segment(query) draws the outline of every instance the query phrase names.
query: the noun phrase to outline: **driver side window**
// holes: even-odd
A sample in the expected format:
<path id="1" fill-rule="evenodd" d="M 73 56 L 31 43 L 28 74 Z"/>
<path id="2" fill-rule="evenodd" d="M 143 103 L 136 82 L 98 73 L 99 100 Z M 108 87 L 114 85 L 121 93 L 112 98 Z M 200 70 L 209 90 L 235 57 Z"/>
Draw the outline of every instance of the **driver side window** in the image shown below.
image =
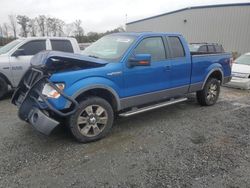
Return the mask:
<path id="1" fill-rule="evenodd" d="M 166 55 L 164 45 L 161 37 L 152 37 L 144 39 L 143 39 L 139 45 L 136 48 L 134 52 L 134 54 L 150 54 L 152 62 L 154 62 L 161 61 L 166 59 Z"/>
<path id="2" fill-rule="evenodd" d="M 34 40 L 36 41 L 32 41 L 28 42 L 20 47 L 18 48 L 23 50 L 23 55 L 21 56 L 31 56 L 36 54 L 44 50 L 46 50 L 46 40 Z"/>

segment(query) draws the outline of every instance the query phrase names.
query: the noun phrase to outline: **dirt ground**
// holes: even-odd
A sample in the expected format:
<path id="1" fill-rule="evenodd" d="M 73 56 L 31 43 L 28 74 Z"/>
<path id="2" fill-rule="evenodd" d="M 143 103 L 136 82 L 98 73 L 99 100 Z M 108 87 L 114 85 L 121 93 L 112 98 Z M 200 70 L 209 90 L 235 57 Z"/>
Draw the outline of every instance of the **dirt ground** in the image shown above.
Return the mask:
<path id="1" fill-rule="evenodd" d="M 210 107 L 201 107 L 196 103 L 194 95 L 191 95 L 189 101 L 166 107 L 127 118 L 119 118 L 107 138 L 90 144 L 80 144 L 76 142 L 65 128 L 59 128 L 49 137 L 40 135 L 27 124 L 18 119 L 16 107 L 10 104 L 10 99 L 0 101 L 0 187 L 111 187 L 198 187 L 209 187 L 214 188 L 219 187 L 238 188 L 250 187 L 250 92 L 236 89 L 223 88 L 218 103 Z"/>

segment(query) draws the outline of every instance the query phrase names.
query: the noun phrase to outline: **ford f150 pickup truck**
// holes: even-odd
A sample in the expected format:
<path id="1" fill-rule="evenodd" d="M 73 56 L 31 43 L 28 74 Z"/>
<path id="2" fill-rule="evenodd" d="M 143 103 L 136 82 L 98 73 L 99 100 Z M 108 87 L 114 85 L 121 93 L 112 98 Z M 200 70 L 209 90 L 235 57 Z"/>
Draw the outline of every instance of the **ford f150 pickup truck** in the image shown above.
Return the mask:
<path id="1" fill-rule="evenodd" d="M 231 80 L 231 71 L 232 59 L 229 53 L 197 55 L 192 55 L 188 49 L 188 45 L 184 39 L 180 34 L 158 33 L 146 32 L 148 33 L 120 33 L 105 36 L 84 50 L 82 55 L 68 53 L 49 51 L 42 52 L 33 57 L 30 69 L 26 72 L 13 95 L 12 103 L 18 106 L 19 110 L 18 114 L 21 119 L 31 124 L 35 129 L 44 134 L 49 135 L 55 127 L 62 123 L 67 125 L 75 138 L 81 142 L 88 142 L 97 140 L 104 137 L 108 133 L 112 126 L 114 118 L 116 115 L 125 117 L 168 105 L 187 100 L 186 94 L 196 92 L 198 102 L 202 105 L 208 106 L 216 103 L 220 92 L 220 85 Z"/>
<path id="2" fill-rule="evenodd" d="M 52 50 L 68 52 L 75 53 L 81 53 L 80 49 L 76 39 L 72 38 L 64 37 L 65 38 L 59 37 L 29 37 L 27 38 L 22 38 L 15 40 L 8 44 L 4 46 L 0 49 L 0 99 L 4 97 L 8 90 L 16 87 L 23 75 L 29 67 L 31 58 L 37 53 L 46 50 Z"/>

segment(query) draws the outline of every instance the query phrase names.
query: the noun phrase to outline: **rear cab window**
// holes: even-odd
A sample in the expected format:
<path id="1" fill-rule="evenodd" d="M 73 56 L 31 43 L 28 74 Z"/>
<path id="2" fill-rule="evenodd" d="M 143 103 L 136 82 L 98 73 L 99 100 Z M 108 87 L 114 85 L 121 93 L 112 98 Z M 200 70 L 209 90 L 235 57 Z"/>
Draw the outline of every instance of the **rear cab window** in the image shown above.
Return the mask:
<path id="1" fill-rule="evenodd" d="M 224 51 L 223 47 L 221 46 L 223 45 L 215 45 L 215 51 L 218 53 L 223 53 Z"/>
<path id="2" fill-rule="evenodd" d="M 208 52 L 207 45 L 203 45 L 199 48 L 198 52 L 208 53 L 206 52 Z"/>
<path id="3" fill-rule="evenodd" d="M 167 39 L 168 37 L 168 42 L 171 49 L 172 54 L 172 58 L 178 58 L 185 57 L 185 51 L 181 41 L 179 37 L 175 36 L 168 36 Z"/>
<path id="4" fill-rule="evenodd" d="M 67 52 L 73 53 L 74 52 L 71 42 L 68 40 L 64 40 L 53 39 L 49 40 L 51 41 L 52 50 L 58 51 Z"/>
<path id="5" fill-rule="evenodd" d="M 214 45 L 208 45 L 208 52 L 211 53 L 215 53 L 215 50 Z"/>

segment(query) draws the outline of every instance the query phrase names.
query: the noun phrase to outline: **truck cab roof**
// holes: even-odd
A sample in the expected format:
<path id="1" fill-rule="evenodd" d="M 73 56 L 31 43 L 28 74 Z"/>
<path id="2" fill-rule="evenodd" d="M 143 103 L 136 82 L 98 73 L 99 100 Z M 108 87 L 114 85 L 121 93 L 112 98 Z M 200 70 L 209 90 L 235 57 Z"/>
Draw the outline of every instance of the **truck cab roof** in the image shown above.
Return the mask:
<path id="1" fill-rule="evenodd" d="M 40 39 L 57 39 L 61 40 L 70 39 L 74 39 L 71 37 L 53 37 L 46 36 L 42 37 L 23 37 L 17 38 L 22 40 L 31 39 L 35 40 Z"/>

